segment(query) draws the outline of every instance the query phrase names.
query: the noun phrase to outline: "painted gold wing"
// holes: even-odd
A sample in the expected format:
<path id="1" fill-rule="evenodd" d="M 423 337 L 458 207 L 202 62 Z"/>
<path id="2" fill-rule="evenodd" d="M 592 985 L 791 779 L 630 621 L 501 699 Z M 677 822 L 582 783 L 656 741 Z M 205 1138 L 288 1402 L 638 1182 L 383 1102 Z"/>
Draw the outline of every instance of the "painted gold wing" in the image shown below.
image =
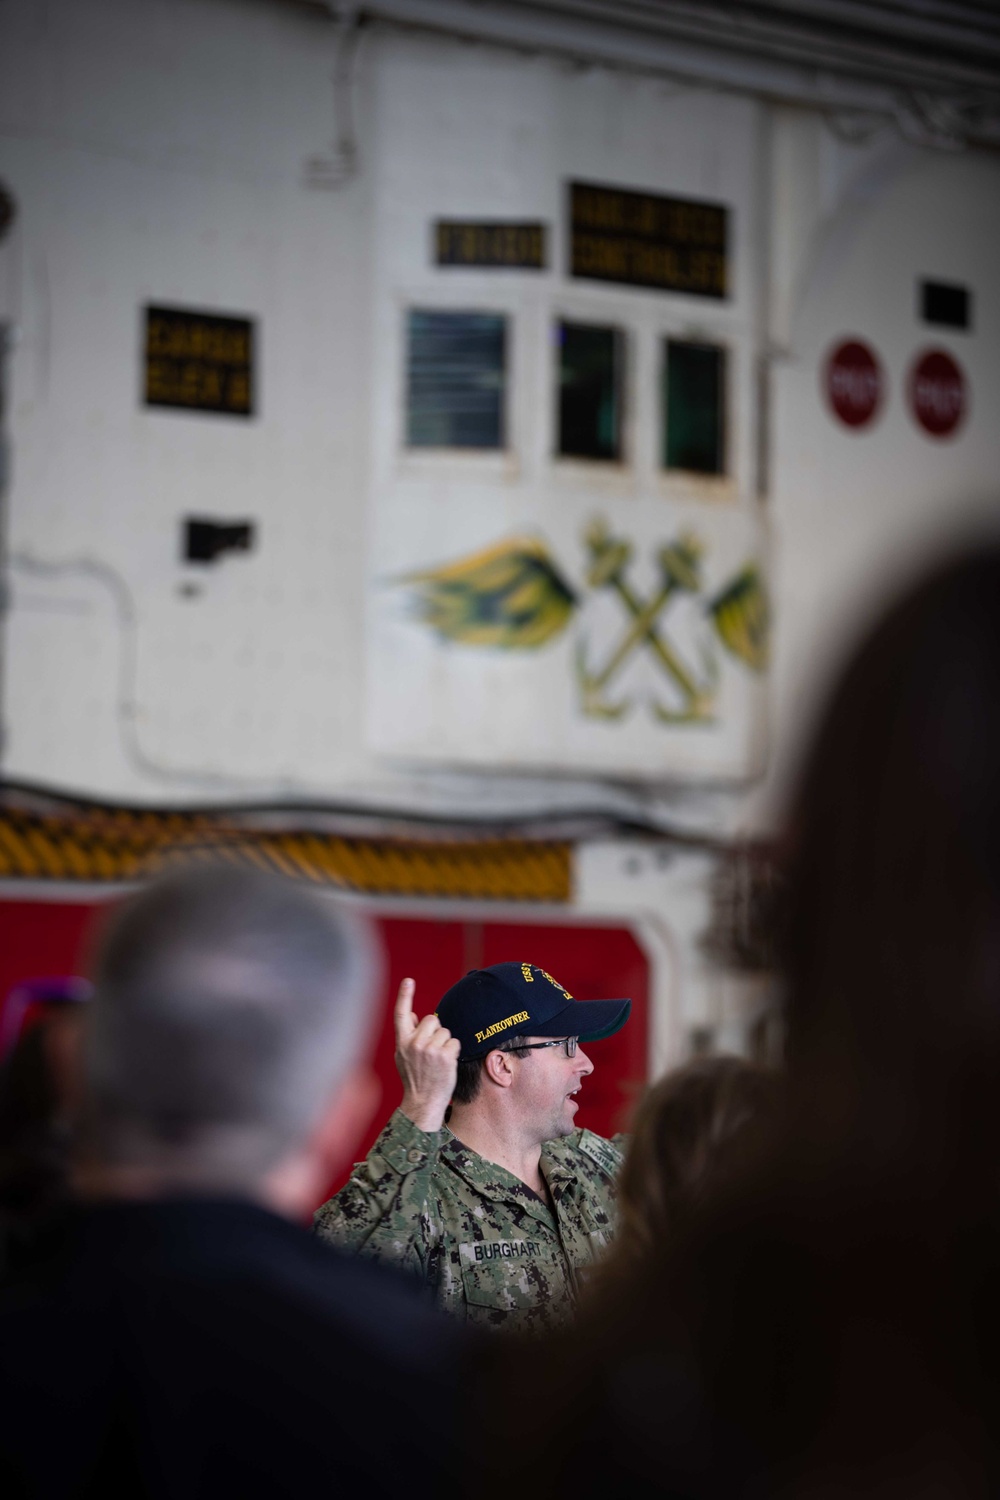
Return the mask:
<path id="1" fill-rule="evenodd" d="M 707 606 L 720 639 L 725 647 L 755 671 L 762 672 L 768 666 L 770 639 L 770 609 L 767 591 L 757 565 L 752 563 L 745 566 Z"/>
<path id="2" fill-rule="evenodd" d="M 418 616 L 442 638 L 460 643 L 503 650 L 532 649 L 546 644 L 565 628 L 577 603 L 575 594 L 563 578 L 543 542 L 531 537 L 507 540 L 440 567 L 407 574 L 400 581 L 415 588 Z"/>

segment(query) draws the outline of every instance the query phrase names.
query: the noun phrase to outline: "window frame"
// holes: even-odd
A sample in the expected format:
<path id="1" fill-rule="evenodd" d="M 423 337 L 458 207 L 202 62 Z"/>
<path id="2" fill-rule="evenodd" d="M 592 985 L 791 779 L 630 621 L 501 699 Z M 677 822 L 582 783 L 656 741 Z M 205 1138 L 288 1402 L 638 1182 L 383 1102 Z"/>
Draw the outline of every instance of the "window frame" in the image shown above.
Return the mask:
<path id="1" fill-rule="evenodd" d="M 668 481 L 680 477 L 699 483 L 721 484 L 733 480 L 732 467 L 733 446 L 730 434 L 733 420 L 731 367 L 732 351 L 729 342 L 715 337 L 661 331 L 658 335 L 656 430 L 656 460 L 659 471 Z M 720 355 L 721 375 L 719 386 L 719 436 L 720 468 L 711 471 L 667 464 L 669 383 L 669 349 L 671 344 L 713 350 Z"/>
<path id="2" fill-rule="evenodd" d="M 559 466 L 578 465 L 586 467 L 589 471 L 611 473 L 629 469 L 629 395 L 635 374 L 628 369 L 636 331 L 622 319 L 609 320 L 585 314 L 569 315 L 554 307 L 549 318 L 549 342 L 552 353 L 550 378 L 553 390 L 552 417 L 549 446 L 552 461 Z M 613 458 L 560 452 L 562 404 L 562 342 L 558 332 L 566 325 L 610 331 L 615 335 L 614 346 L 616 356 L 614 372 L 618 410 L 617 434 L 619 451 Z"/>
<path id="3" fill-rule="evenodd" d="M 403 299 L 399 373 L 399 399 L 397 408 L 399 424 L 398 448 L 405 460 L 419 462 L 423 459 L 458 461 L 466 460 L 494 462 L 509 458 L 513 451 L 512 435 L 515 314 L 509 306 L 481 306 L 482 298 L 463 299 L 461 303 L 442 304 L 436 299 L 417 295 Z M 502 442 L 496 446 L 432 444 L 411 444 L 409 440 L 410 414 L 410 320 L 413 313 L 490 316 L 502 319 L 504 324 L 502 382 L 499 410 Z"/>
<path id="4" fill-rule="evenodd" d="M 646 295 L 627 290 L 620 295 L 574 287 L 532 286 L 530 297 L 517 285 L 472 273 L 477 284 L 438 288 L 419 281 L 397 289 L 392 300 L 395 353 L 392 387 L 376 405 L 379 427 L 395 435 L 386 446 L 375 440 L 375 467 L 379 483 L 407 479 L 493 485 L 553 484 L 555 495 L 578 491 L 582 505 L 595 496 L 610 503 L 643 498 L 699 503 L 739 503 L 752 497 L 754 436 L 742 424 L 756 409 L 755 365 L 743 322 L 729 307 L 695 319 L 668 305 L 646 310 Z M 408 446 L 408 314 L 412 311 L 489 313 L 506 319 L 505 373 L 503 399 L 504 449 Z M 561 456 L 556 451 L 559 417 L 559 350 L 555 331 L 561 322 L 616 328 L 623 337 L 621 438 L 622 456 L 617 460 Z M 723 474 L 664 468 L 664 385 L 668 341 L 709 345 L 724 352 Z"/>
<path id="5" fill-rule="evenodd" d="M 644 333 L 642 320 L 629 298 L 624 300 L 603 286 L 595 289 L 582 283 L 554 288 L 538 310 L 540 321 L 540 376 L 546 396 L 537 452 L 540 463 L 539 477 L 557 486 L 557 493 L 573 487 L 581 492 L 607 496 L 611 502 L 639 494 L 644 467 L 642 448 L 644 421 L 639 412 L 643 398 L 641 374 Z M 621 458 L 614 460 L 559 455 L 557 451 L 560 397 L 560 362 L 557 328 L 561 322 L 616 328 L 623 335 L 622 370 Z"/>
<path id="6" fill-rule="evenodd" d="M 746 346 L 746 329 L 739 320 L 724 315 L 716 318 L 661 317 L 648 329 L 653 342 L 650 358 L 654 376 L 654 406 L 651 437 L 647 447 L 654 489 L 664 499 L 713 503 L 741 503 L 753 497 L 753 476 L 752 435 L 743 430 L 743 421 L 755 411 L 756 399 L 754 390 L 743 391 L 745 383 L 755 379 L 752 349 Z M 668 469 L 665 465 L 667 342 L 689 343 L 719 348 L 723 354 L 722 398 L 723 402 L 722 473 L 708 473 L 685 469 Z"/>

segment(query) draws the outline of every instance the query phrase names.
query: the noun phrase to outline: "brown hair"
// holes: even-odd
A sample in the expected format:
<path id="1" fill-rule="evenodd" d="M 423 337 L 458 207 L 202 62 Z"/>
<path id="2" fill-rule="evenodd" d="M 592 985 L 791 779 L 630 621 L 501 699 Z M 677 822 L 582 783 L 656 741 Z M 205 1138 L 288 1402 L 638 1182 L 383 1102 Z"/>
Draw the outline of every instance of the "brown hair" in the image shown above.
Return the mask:
<path id="1" fill-rule="evenodd" d="M 917 1493 L 988 1500 L 1000 1471 L 995 1405 L 1000 1376 L 1000 1312 L 995 1289 L 1000 1250 L 1000 712 L 1000 547 L 995 544 L 942 565 L 899 598 L 853 654 L 815 731 L 791 820 L 785 974 L 786 1072 L 779 1144 L 736 1200 L 700 1216 L 696 1232 L 650 1255 L 640 1275 L 622 1277 L 552 1360 L 531 1366 L 540 1414 L 536 1430 L 519 1431 L 519 1451 L 539 1496 L 682 1495 L 880 1496 L 880 1500 L 908 1500 Z M 494 1409 L 527 1364 L 519 1350 L 489 1393 Z M 580 1432 L 599 1431 L 582 1472 L 573 1443 Z"/>
<path id="2" fill-rule="evenodd" d="M 806 1174 L 838 1157 L 850 1179 L 879 1177 L 878 1200 L 889 1182 L 911 1202 L 952 1202 L 967 1191 L 986 1209 L 997 1199 L 996 1132 L 1000 1124 L 1000 714 L 1000 547 L 994 546 L 944 565 L 898 601 L 856 653 L 836 688 L 802 774 L 792 825 L 794 855 L 789 882 L 787 978 L 787 1053 L 797 1144 Z"/>
<path id="3" fill-rule="evenodd" d="M 619 1181 L 619 1227 L 614 1247 L 605 1264 L 605 1273 L 612 1277 L 673 1238 L 709 1198 L 714 1199 L 745 1167 L 774 1112 L 776 1078 L 769 1070 L 733 1055 L 698 1058 L 660 1078 L 645 1091 L 636 1110 L 629 1149 Z"/>

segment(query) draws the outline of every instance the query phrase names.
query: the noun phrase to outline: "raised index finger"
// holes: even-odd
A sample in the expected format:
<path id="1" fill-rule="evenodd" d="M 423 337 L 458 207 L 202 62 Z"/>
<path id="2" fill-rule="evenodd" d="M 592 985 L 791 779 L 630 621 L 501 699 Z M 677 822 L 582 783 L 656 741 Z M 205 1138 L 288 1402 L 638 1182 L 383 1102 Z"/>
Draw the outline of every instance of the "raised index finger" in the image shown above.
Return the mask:
<path id="1" fill-rule="evenodd" d="M 411 1034 L 417 1025 L 413 1010 L 413 1000 L 415 989 L 415 982 L 413 978 L 407 977 L 402 980 L 398 992 L 394 1010 L 394 1020 L 397 1037 L 401 1039 L 405 1038 Z"/>

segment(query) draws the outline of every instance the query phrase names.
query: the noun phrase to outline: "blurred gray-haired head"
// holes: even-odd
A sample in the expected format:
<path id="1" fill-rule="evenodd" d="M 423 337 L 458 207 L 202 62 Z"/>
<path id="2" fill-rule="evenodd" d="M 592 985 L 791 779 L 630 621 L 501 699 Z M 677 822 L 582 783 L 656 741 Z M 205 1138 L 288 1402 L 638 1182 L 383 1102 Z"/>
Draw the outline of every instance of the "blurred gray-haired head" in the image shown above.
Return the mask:
<path id="1" fill-rule="evenodd" d="M 339 1084 L 358 1062 L 368 1037 L 378 965 L 375 941 L 367 925 L 330 899 L 274 875 L 220 865 L 171 873 L 128 900 L 111 921 L 99 949 L 85 1057 L 87 1131 L 92 1151 L 109 1164 L 147 1168 L 181 1180 L 237 1189 L 250 1186 L 305 1139 Z"/>

